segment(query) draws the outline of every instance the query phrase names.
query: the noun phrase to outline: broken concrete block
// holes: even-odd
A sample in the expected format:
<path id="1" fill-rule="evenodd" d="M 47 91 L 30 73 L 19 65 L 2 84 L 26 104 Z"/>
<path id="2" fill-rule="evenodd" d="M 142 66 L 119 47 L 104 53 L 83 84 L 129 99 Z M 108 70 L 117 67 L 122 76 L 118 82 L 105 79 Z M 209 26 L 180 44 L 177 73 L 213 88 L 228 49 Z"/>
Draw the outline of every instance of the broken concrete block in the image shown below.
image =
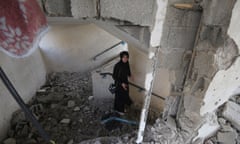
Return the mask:
<path id="1" fill-rule="evenodd" d="M 15 112 L 14 112 L 12 116 L 11 125 L 15 125 L 20 122 L 22 121 L 26 121 L 25 113 L 23 111 L 19 110 Z"/>
<path id="2" fill-rule="evenodd" d="M 74 143 L 73 139 L 72 139 L 68 141 L 67 144 L 73 144 Z"/>
<path id="3" fill-rule="evenodd" d="M 101 16 L 105 18 L 112 18 L 124 21 L 128 21 L 142 26 L 152 26 L 154 22 L 156 6 L 156 1 L 154 0 L 123 0 L 101 0 L 100 3 Z"/>
<path id="4" fill-rule="evenodd" d="M 240 106 L 237 104 L 233 102 L 229 101 L 226 104 L 223 112 L 223 116 L 228 120 L 239 130 L 240 130 Z"/>
<path id="5" fill-rule="evenodd" d="M 9 138 L 5 140 L 4 139 L 3 144 L 16 144 L 16 140 L 13 138 Z"/>
<path id="6" fill-rule="evenodd" d="M 50 106 L 52 109 L 57 107 L 58 104 L 51 104 L 51 106 Z"/>
<path id="7" fill-rule="evenodd" d="M 36 105 L 32 105 L 30 108 L 31 111 L 36 118 L 37 118 L 38 120 L 43 112 L 43 105 L 41 104 L 34 104 Z"/>
<path id="8" fill-rule="evenodd" d="M 34 139 L 29 139 L 31 140 L 27 140 L 26 143 L 27 144 L 37 144 L 38 142 Z"/>
<path id="9" fill-rule="evenodd" d="M 71 120 L 66 118 L 64 120 L 63 118 L 60 122 L 60 123 L 69 124 Z"/>
<path id="10" fill-rule="evenodd" d="M 69 100 L 68 103 L 68 108 L 74 107 L 75 105 L 75 101 L 71 100 Z"/>
<path id="11" fill-rule="evenodd" d="M 93 96 L 89 96 L 88 99 L 89 101 L 93 100 L 94 97 Z"/>
<path id="12" fill-rule="evenodd" d="M 218 142 L 225 144 L 236 144 L 237 133 L 232 131 L 233 132 L 218 132 L 217 135 Z"/>
<path id="13" fill-rule="evenodd" d="M 97 5 L 96 0 L 71 0 L 71 11 L 74 18 L 92 18 L 97 16 L 98 15 L 97 12 Z"/>
<path id="14" fill-rule="evenodd" d="M 166 125 L 167 124 L 172 130 L 176 130 L 177 128 L 175 119 L 173 117 L 169 116 L 167 119 Z"/>
<path id="15" fill-rule="evenodd" d="M 73 111 L 77 112 L 75 111 L 80 111 L 80 108 L 79 107 L 75 107 L 73 110 Z"/>
<path id="16" fill-rule="evenodd" d="M 70 0 L 46 0 L 44 4 L 45 6 L 46 12 L 48 16 L 67 16 L 71 17 L 72 13 L 71 15 L 70 2 Z"/>
<path id="17" fill-rule="evenodd" d="M 83 119 L 79 119 L 79 122 L 82 123 L 83 121 Z"/>

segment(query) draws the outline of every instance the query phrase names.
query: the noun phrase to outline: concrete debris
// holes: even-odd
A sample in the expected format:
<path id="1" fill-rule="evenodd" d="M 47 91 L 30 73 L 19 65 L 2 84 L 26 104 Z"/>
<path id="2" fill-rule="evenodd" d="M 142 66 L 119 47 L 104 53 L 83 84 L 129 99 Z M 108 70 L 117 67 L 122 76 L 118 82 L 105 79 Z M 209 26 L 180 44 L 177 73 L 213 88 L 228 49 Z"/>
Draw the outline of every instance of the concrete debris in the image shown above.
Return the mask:
<path id="1" fill-rule="evenodd" d="M 36 119 L 40 119 L 39 118 L 43 113 L 43 105 L 41 104 L 35 104 L 37 105 L 32 105 L 30 108 L 31 111 L 36 118 Z"/>
<path id="2" fill-rule="evenodd" d="M 93 96 L 89 96 L 88 99 L 89 101 L 93 100 L 94 97 Z"/>
<path id="3" fill-rule="evenodd" d="M 236 144 L 240 143 L 240 134 L 238 128 L 235 123 L 229 119 L 233 117 L 231 116 L 238 117 L 238 115 L 235 110 L 236 110 L 235 108 L 239 107 L 239 104 L 235 103 L 237 97 L 238 96 L 235 96 L 230 99 L 232 101 L 229 101 L 224 105 L 219 108 L 217 113 L 218 115 L 218 121 L 221 127 L 214 137 L 210 138 L 210 140 L 214 143 L 219 143 Z M 234 99 L 235 101 L 233 101 Z"/>
<path id="4" fill-rule="evenodd" d="M 92 18 L 97 16 L 97 8 L 96 10 L 97 4 L 95 0 L 71 0 L 71 11 L 74 18 Z"/>
<path id="5" fill-rule="evenodd" d="M 72 110 L 74 111 L 77 112 L 75 111 L 80 111 L 80 107 L 76 107 Z"/>
<path id="6" fill-rule="evenodd" d="M 112 18 L 127 21 L 131 22 L 137 25 L 148 26 L 152 26 L 154 21 L 154 10 L 156 10 L 156 1 L 152 0 L 144 1 L 146 0 L 123 0 L 125 1 L 119 0 L 101 0 L 100 3 L 101 9 L 100 7 L 101 15 L 102 17 L 107 18 Z M 138 7 L 135 6 L 138 5 Z"/>
<path id="7" fill-rule="evenodd" d="M 71 120 L 66 118 L 64 120 L 63 118 L 60 122 L 60 123 L 69 124 Z"/>
<path id="8" fill-rule="evenodd" d="M 9 138 L 7 139 L 2 143 L 5 144 L 16 144 L 16 140 L 13 138 Z"/>
<path id="9" fill-rule="evenodd" d="M 96 108 L 92 104 L 92 83 L 90 74 L 74 73 L 70 73 L 65 72 L 61 73 L 53 73 L 49 75 L 46 83 L 41 89 L 42 91 L 36 92 L 36 96 L 27 104 L 33 113 L 38 119 L 39 122 L 43 128 L 51 137 L 57 144 L 77 144 L 81 142 L 99 137 L 106 137 L 120 136 L 126 133 L 130 133 L 136 130 L 138 128 L 136 126 L 128 125 L 121 125 L 112 131 L 108 131 L 105 126 L 101 124 L 101 119 L 105 112 L 103 112 Z M 12 117 L 10 129 L 8 131 L 8 138 L 13 138 L 17 144 L 46 144 L 39 134 L 35 127 L 25 118 L 25 114 L 20 110 L 14 112 Z M 129 119 L 136 121 L 140 116 L 135 113 L 140 113 L 140 109 L 139 112 L 134 111 L 129 113 Z M 105 143 L 102 140 L 101 143 Z M 12 144 L 11 142 L 6 144 Z M 3 140 L 2 143 L 5 144 Z"/>
<path id="10" fill-rule="evenodd" d="M 188 134 L 183 131 L 177 131 L 172 129 L 161 119 L 157 119 L 155 124 L 151 127 L 148 127 L 146 130 L 144 140 L 145 143 L 153 143 L 170 144 L 182 144 L 186 143 L 187 137 L 185 136 L 189 136 Z"/>
<path id="11" fill-rule="evenodd" d="M 166 123 L 171 129 L 176 131 L 177 129 L 177 125 L 175 119 L 173 117 L 169 116 L 167 119 L 167 122 Z"/>
<path id="12" fill-rule="evenodd" d="M 223 116 L 228 120 L 239 130 L 240 130 L 240 105 L 239 105 L 234 102 L 229 101 L 225 106 L 225 108 L 223 112 Z"/>
<path id="13" fill-rule="evenodd" d="M 72 139 L 68 141 L 67 144 L 73 144 L 74 143 L 73 139 Z"/>
<path id="14" fill-rule="evenodd" d="M 233 132 L 218 132 L 217 134 L 218 142 L 226 144 L 236 144 L 235 140 L 237 137 L 237 133 Z"/>
<path id="15" fill-rule="evenodd" d="M 45 0 L 45 3 L 44 4 L 46 12 L 48 16 L 67 16 L 71 17 L 72 13 L 71 15 L 70 0 Z"/>
<path id="16" fill-rule="evenodd" d="M 25 121 L 26 121 L 25 113 L 23 111 L 19 110 L 15 112 L 14 112 L 12 116 L 11 125 L 15 125 L 20 122 Z"/>
<path id="17" fill-rule="evenodd" d="M 162 118 L 165 120 L 169 117 L 167 116 L 176 116 L 180 100 L 180 96 L 168 96 L 165 101 L 165 105 Z"/>
<path id="18" fill-rule="evenodd" d="M 75 102 L 73 100 L 69 100 L 68 103 L 68 107 L 70 108 L 75 106 Z"/>

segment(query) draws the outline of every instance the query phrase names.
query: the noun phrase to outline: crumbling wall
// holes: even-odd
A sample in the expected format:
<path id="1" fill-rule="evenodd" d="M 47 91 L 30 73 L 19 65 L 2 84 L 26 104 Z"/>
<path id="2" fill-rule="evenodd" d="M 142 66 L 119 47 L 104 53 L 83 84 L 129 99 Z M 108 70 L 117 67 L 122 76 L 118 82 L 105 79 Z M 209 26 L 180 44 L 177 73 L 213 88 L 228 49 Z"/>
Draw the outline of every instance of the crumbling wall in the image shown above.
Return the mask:
<path id="1" fill-rule="evenodd" d="M 159 57 L 159 68 L 164 68 L 168 69 L 170 73 L 171 85 L 171 91 L 174 92 L 179 92 L 181 91 L 183 87 L 184 73 L 186 72 L 187 66 L 190 60 L 189 57 L 189 53 L 193 49 L 194 45 L 195 38 L 197 31 L 201 14 L 200 12 L 196 11 L 186 11 L 177 9 L 171 6 L 176 2 L 182 2 L 182 0 L 170 0 L 168 3 L 167 9 L 166 16 L 162 33 L 161 46 Z"/>
<path id="2" fill-rule="evenodd" d="M 43 62 L 42 57 L 38 49 L 33 53 L 33 54 L 28 57 L 20 59 L 12 58 L 8 56 L 1 52 L 0 53 L 0 64 L 3 69 L 8 77 L 15 87 L 24 101 L 28 101 L 35 93 L 38 88 L 45 83 L 46 70 Z M 4 138 L 8 127 L 9 127 L 11 115 L 16 109 L 20 109 L 18 105 L 6 88 L 0 79 L 0 111 L 1 115 L 0 120 L 0 141 Z"/>
<path id="3" fill-rule="evenodd" d="M 223 74 L 227 71 L 231 71 L 231 67 L 237 65 L 236 57 L 238 54 L 238 50 L 235 43 L 227 34 L 228 26 L 230 21 L 233 5 L 234 7 L 235 0 L 228 1 L 222 0 L 213 0 L 209 1 L 205 0 L 200 4 L 203 8 L 203 14 L 202 16 L 198 34 L 196 38 L 196 44 L 192 53 L 192 58 L 190 66 L 189 66 L 187 78 L 184 89 L 183 110 L 180 115 L 179 120 L 180 127 L 190 133 L 196 132 L 190 136 L 195 137 L 192 141 L 203 142 L 207 138 L 215 133 L 220 127 L 214 109 L 222 104 L 226 101 L 226 97 L 227 93 L 222 92 L 227 90 L 227 85 L 233 85 L 229 83 L 235 82 L 236 80 Z M 219 81 L 213 85 L 212 83 L 217 76 Z M 223 73 L 221 75 L 219 78 L 219 73 Z M 220 92 L 217 90 L 219 89 L 223 90 Z M 234 75 L 234 72 L 229 75 Z M 208 92 L 210 88 L 212 91 Z M 200 109 L 202 114 L 200 116 Z"/>

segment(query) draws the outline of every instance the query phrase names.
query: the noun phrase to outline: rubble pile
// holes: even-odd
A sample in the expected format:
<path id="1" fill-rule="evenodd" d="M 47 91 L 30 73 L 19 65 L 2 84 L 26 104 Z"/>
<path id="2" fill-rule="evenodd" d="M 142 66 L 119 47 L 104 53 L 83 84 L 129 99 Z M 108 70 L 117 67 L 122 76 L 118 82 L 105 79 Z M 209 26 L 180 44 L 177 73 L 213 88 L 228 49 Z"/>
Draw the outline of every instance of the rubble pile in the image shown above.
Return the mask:
<path id="1" fill-rule="evenodd" d="M 240 120 L 239 116 L 240 118 L 239 112 L 240 114 L 240 96 L 238 95 L 234 96 L 231 99 L 218 109 L 217 113 L 218 117 L 218 121 L 221 127 L 214 137 L 208 138 L 210 139 L 206 141 L 210 144 L 215 143 L 239 144 L 240 142 Z"/>
<path id="2" fill-rule="evenodd" d="M 57 144 L 77 144 L 84 141 L 101 137 L 118 137 L 124 134 L 132 132 L 138 128 L 135 126 L 124 124 L 110 131 L 105 128 L 103 124 L 101 124 L 101 118 L 106 112 L 101 111 L 92 105 L 93 98 L 92 93 L 92 84 L 90 74 L 72 73 L 63 72 L 65 73 L 53 73 L 49 75 L 46 83 L 41 89 L 36 92 L 36 96 L 27 104 L 29 108 L 40 123 L 44 129 Z M 11 122 L 11 127 L 8 132 L 8 138 L 3 141 L 4 144 L 45 144 L 44 140 L 40 137 L 38 132 L 26 118 L 24 112 L 18 109 L 13 115 Z"/>

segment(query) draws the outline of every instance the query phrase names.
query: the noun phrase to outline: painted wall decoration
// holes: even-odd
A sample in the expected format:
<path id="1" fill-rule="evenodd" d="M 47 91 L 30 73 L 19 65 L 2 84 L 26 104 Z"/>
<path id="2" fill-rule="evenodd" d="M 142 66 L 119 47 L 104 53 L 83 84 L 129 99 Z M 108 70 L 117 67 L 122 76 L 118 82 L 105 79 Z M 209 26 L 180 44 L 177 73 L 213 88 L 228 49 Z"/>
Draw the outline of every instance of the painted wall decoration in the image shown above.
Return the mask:
<path id="1" fill-rule="evenodd" d="M 41 37 L 47 29 L 47 23 L 46 18 L 44 14 L 38 4 L 36 0 L 0 0 L 0 50 L 11 56 L 16 57 L 24 57 L 30 54 L 36 48 L 38 48 L 38 43 Z"/>

